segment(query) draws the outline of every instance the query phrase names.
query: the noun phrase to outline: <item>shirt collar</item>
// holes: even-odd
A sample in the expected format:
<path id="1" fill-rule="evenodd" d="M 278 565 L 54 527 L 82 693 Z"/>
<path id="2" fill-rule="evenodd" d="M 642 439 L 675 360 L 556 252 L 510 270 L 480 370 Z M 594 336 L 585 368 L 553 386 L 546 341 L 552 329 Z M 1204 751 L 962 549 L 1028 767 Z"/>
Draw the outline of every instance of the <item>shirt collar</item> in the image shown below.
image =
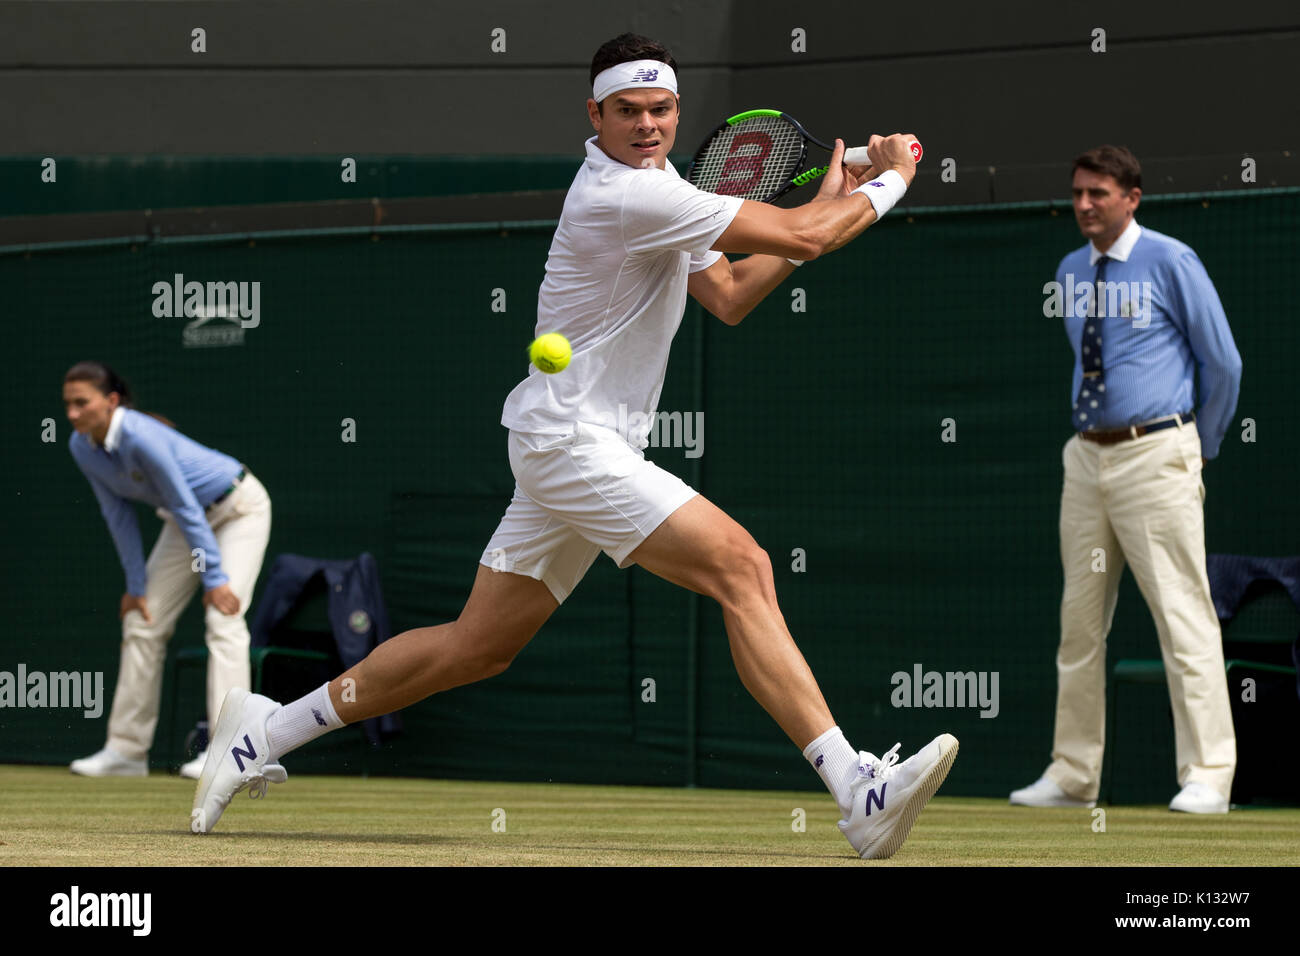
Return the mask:
<path id="1" fill-rule="evenodd" d="M 1126 262 L 1130 255 L 1142 231 L 1134 218 L 1107 251 L 1104 255 L 1111 259 Z M 1090 252 L 1089 264 L 1094 266 L 1103 254 L 1090 241 Z"/>
<path id="2" fill-rule="evenodd" d="M 116 451 L 121 442 L 121 432 L 125 416 L 125 408 L 120 406 L 114 410 L 103 444 L 104 451 L 111 453 Z"/>
<path id="3" fill-rule="evenodd" d="M 589 161 L 598 164 L 617 164 L 622 165 L 612 158 L 608 156 L 598 144 L 598 136 L 593 136 L 586 141 L 586 153 Z"/>

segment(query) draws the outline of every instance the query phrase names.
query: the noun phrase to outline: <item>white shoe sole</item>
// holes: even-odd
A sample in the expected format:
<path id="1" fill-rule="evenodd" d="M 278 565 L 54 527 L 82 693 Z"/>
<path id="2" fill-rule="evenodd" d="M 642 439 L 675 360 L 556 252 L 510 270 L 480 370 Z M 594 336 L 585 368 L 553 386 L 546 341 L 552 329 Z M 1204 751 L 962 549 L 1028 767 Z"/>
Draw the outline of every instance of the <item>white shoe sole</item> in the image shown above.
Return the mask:
<path id="1" fill-rule="evenodd" d="M 908 796 L 895 826 L 874 843 L 864 847 L 860 854 L 861 859 L 886 859 L 895 854 L 905 841 L 917 818 L 946 778 L 958 753 L 958 740 L 951 735 L 945 734 L 939 739 L 951 742 L 951 746 L 915 785 L 913 792 Z"/>
<path id="2" fill-rule="evenodd" d="M 222 705 L 216 728 L 209 745 L 207 758 L 197 784 L 192 811 L 201 811 L 206 804 L 209 793 L 221 766 L 222 761 L 232 744 L 242 724 L 242 718 L 245 702 L 250 695 L 249 691 L 237 687 L 229 691 Z M 209 833 L 217 821 L 203 819 L 200 826 L 194 832 Z M 223 815 L 227 805 L 218 816 Z"/>

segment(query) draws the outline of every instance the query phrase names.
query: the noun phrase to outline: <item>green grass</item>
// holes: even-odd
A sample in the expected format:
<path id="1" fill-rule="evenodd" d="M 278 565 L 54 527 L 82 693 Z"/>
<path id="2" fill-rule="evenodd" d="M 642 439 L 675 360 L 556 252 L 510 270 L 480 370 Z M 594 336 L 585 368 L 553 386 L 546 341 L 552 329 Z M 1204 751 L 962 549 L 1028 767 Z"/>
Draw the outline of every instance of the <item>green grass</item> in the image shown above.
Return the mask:
<path id="1" fill-rule="evenodd" d="M 835 826 L 834 806 L 825 794 L 447 781 L 412 779 L 293 776 L 258 802 L 239 794 L 214 833 L 201 836 L 188 832 L 194 782 L 159 773 L 147 778 L 76 778 L 63 767 L 0 767 L 0 865 L 613 865 L 895 865 L 928 866 L 1300 865 L 1300 809 L 1243 810 L 1221 817 L 1176 816 L 1163 807 L 1106 807 L 1106 833 L 1094 832 L 1092 811 L 1011 809 L 1004 800 L 937 797 L 923 813 L 904 847 L 889 861 L 867 864 L 858 860 Z M 793 808 L 806 809 L 806 832 L 792 830 Z M 493 810 L 505 809 L 506 832 L 492 832 Z"/>

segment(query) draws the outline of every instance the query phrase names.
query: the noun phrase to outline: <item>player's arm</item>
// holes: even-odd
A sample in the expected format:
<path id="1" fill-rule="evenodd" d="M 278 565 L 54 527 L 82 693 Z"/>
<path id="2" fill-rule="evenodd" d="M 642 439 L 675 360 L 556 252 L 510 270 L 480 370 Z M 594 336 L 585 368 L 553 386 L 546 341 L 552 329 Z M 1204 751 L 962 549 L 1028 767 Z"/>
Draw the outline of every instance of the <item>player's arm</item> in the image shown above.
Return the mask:
<path id="1" fill-rule="evenodd" d="M 875 210 L 865 196 L 858 194 L 826 202 L 812 202 L 790 210 L 747 200 L 711 249 L 722 252 L 762 254 L 805 260 L 812 260 L 849 242 L 876 221 Z"/>
<path id="2" fill-rule="evenodd" d="M 753 253 L 808 260 L 839 248 L 853 239 L 878 219 L 875 208 L 862 192 L 854 192 L 857 181 L 842 165 L 844 144 L 838 139 L 828 169 L 815 200 L 795 208 L 787 209 L 747 200 L 737 212 L 731 223 L 711 248 L 722 252 Z M 873 136 L 868 146 L 872 153 L 872 168 L 879 170 L 894 169 L 909 186 L 915 174 L 915 162 L 910 150 L 911 137 L 905 133 L 883 138 Z"/>
<path id="3" fill-rule="evenodd" d="M 730 263 L 725 255 L 709 267 L 691 275 L 688 282 L 688 292 L 710 312 L 729 325 L 736 325 L 768 294 L 797 268 L 784 257 L 758 254 Z"/>

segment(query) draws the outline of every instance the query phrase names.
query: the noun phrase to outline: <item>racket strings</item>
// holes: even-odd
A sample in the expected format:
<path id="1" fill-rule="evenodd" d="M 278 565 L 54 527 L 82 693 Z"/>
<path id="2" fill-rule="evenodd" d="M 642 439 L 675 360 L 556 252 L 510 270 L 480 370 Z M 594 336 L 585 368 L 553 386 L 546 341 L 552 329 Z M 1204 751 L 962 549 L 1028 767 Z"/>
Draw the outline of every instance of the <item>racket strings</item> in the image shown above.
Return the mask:
<path id="1" fill-rule="evenodd" d="M 772 197 L 782 190 L 797 171 L 805 152 L 804 140 L 798 129 L 781 117 L 758 116 L 750 118 L 719 131 L 710 141 L 697 159 L 690 176 L 690 181 L 702 190 L 760 201 Z"/>

